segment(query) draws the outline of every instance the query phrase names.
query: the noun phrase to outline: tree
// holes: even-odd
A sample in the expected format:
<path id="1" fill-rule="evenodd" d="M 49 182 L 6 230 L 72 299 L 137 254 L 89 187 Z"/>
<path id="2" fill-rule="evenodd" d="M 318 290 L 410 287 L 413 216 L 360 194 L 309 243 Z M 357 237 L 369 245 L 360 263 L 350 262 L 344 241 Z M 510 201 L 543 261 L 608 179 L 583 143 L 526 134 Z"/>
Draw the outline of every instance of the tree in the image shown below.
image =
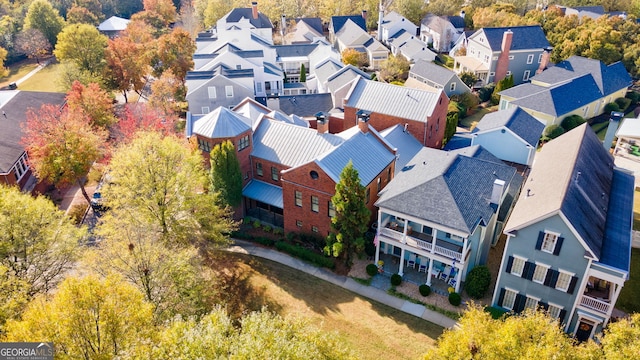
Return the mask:
<path id="1" fill-rule="evenodd" d="M 175 76 L 171 70 L 167 70 L 162 74 L 160 78 L 155 80 L 151 85 L 151 93 L 148 99 L 149 104 L 154 108 L 160 110 L 166 114 L 174 113 L 178 113 L 186 110 L 187 105 L 185 99 L 186 88 L 182 82 Z"/>
<path id="2" fill-rule="evenodd" d="M 516 7 L 511 4 L 498 3 L 488 7 L 476 8 L 473 13 L 473 23 L 476 28 L 489 27 L 506 27 L 510 26 L 533 25 L 533 21 L 516 14 Z"/>
<path id="3" fill-rule="evenodd" d="M 4 48 L 0 47 L 0 77 L 3 77 L 8 75 L 9 74 L 9 70 L 5 67 L 4 66 L 5 61 L 7 57 L 8 52 Z"/>
<path id="4" fill-rule="evenodd" d="M 133 221 L 150 233 L 156 233 L 165 243 L 191 243 L 197 245 L 225 245 L 228 240 L 227 236 L 234 228 L 234 224 L 229 218 L 230 213 L 227 209 L 217 206 L 216 193 L 202 191 L 208 188 L 208 179 L 202 163 L 202 157 L 196 149 L 184 141 L 172 136 L 166 136 L 153 132 L 140 133 L 131 143 L 124 145 L 114 153 L 109 169 L 110 174 L 114 181 L 106 184 L 102 191 L 107 206 L 123 221 Z"/>
<path id="5" fill-rule="evenodd" d="M 73 5 L 67 13 L 67 20 L 68 24 L 90 24 L 95 26 L 99 24 L 99 20 L 97 16 L 92 13 L 86 8 L 81 6 Z"/>
<path id="6" fill-rule="evenodd" d="M 573 114 L 575 115 L 570 115 L 564 118 L 561 123 L 560 125 L 565 131 L 569 131 L 583 124 L 583 123 L 587 121 L 582 117 L 579 115 Z"/>
<path id="7" fill-rule="evenodd" d="M 522 314 L 493 319 L 490 314 L 478 306 L 472 305 L 463 315 L 459 322 L 459 326 L 454 329 L 445 330 L 438 340 L 436 348 L 426 354 L 424 359 L 527 359 L 535 358 L 546 359 L 579 359 L 584 352 L 564 333 L 559 323 L 541 311 L 527 311 Z"/>
<path id="8" fill-rule="evenodd" d="M 37 112 L 29 110 L 22 140 L 29 155 L 30 164 L 38 178 L 42 180 L 47 180 L 58 186 L 73 183 L 78 183 L 85 198 L 90 204 L 90 198 L 86 192 L 82 178 L 87 174 L 93 163 L 101 158 L 103 145 L 107 135 L 104 130 L 94 128 L 90 125 L 88 117 L 82 113 L 72 112 L 65 109 L 61 110 L 55 105 L 45 104 Z"/>
<path id="9" fill-rule="evenodd" d="M 112 129 L 112 135 L 118 143 L 124 143 L 132 141 L 138 132 L 152 131 L 160 133 L 164 135 L 175 135 L 175 124 L 178 120 L 174 114 L 164 113 L 161 108 L 154 107 L 148 103 L 138 103 L 134 104 L 127 104 L 114 129 Z"/>
<path id="10" fill-rule="evenodd" d="M 136 31 L 141 30 L 138 25 L 143 23 L 137 22 L 130 28 L 128 27 L 123 36 L 109 40 L 105 55 L 106 63 L 106 75 L 108 84 L 111 89 L 121 91 L 127 103 L 127 93 L 130 89 L 140 94 L 147 83 L 147 77 L 150 71 L 150 53 L 148 49 L 149 45 L 153 41 L 149 33 L 137 41 Z M 146 24 L 141 27 L 147 27 Z"/>
<path id="11" fill-rule="evenodd" d="M 177 14 L 176 8 L 171 0 L 143 0 L 143 6 L 145 11 L 155 12 L 165 21 L 166 25 L 175 22 Z"/>
<path id="12" fill-rule="evenodd" d="M 56 46 L 57 37 L 63 28 L 64 26 L 64 20 L 47 0 L 34 0 L 29 6 L 24 22 L 24 29 L 37 29 L 43 34 L 52 46 Z"/>
<path id="13" fill-rule="evenodd" d="M 366 207 L 365 198 L 365 187 L 361 184 L 358 172 L 353 166 L 350 160 L 342 171 L 340 176 L 340 180 L 336 185 L 336 191 L 331 200 L 335 208 L 335 215 L 331 220 L 332 234 L 328 237 L 325 252 L 336 257 L 342 257 L 346 265 L 350 266 L 352 262 L 352 256 L 356 253 L 361 252 L 364 248 L 364 234 L 367 229 L 370 216 L 370 210 Z"/>
<path id="14" fill-rule="evenodd" d="M 105 82 L 101 74 L 94 74 L 84 69 L 80 69 L 76 63 L 70 60 L 65 60 L 60 63 L 58 72 L 57 85 L 66 92 L 71 90 L 73 83 L 77 81 L 86 86 L 92 83 L 96 83 L 101 85 Z"/>
<path id="15" fill-rule="evenodd" d="M 110 94 L 100 88 L 98 84 L 92 83 L 86 86 L 75 80 L 71 89 L 67 94 L 66 101 L 70 111 L 76 113 L 80 113 L 86 115 L 92 125 L 103 129 L 107 129 L 117 121 L 113 111 L 113 100 Z"/>
<path id="16" fill-rule="evenodd" d="M 5 341 L 40 341 L 46 339 L 55 343 L 56 357 L 72 359 L 107 359 L 121 357 L 128 358 L 133 351 L 150 340 L 153 330 L 151 305 L 145 302 L 142 294 L 136 289 L 115 276 L 111 276 L 101 279 L 95 276 L 89 276 L 82 278 L 70 277 L 63 282 L 50 300 L 43 296 L 38 297 L 29 304 L 20 321 L 12 320 L 7 323 Z"/>
<path id="17" fill-rule="evenodd" d="M 609 324 L 600 340 L 602 353 L 597 354 L 598 356 L 593 358 L 603 358 L 615 360 L 632 359 L 640 352 L 640 314 L 634 313 L 628 317 Z"/>
<path id="18" fill-rule="evenodd" d="M 107 37 L 99 32 L 96 27 L 88 24 L 73 24 L 65 27 L 58 36 L 58 42 L 55 47 L 54 54 L 61 61 L 69 60 L 75 63 L 80 70 L 85 70 L 92 74 L 100 74 L 105 64 L 105 49 L 107 46 Z"/>
<path id="19" fill-rule="evenodd" d="M 41 31 L 32 28 L 30 29 L 26 29 L 19 33 L 16 38 L 15 41 L 17 49 L 25 54 L 30 58 L 35 58 L 37 63 L 40 64 L 39 59 L 51 51 L 51 45 L 42 33 Z"/>
<path id="20" fill-rule="evenodd" d="M 459 112 L 456 108 L 456 111 L 451 111 L 447 113 L 445 133 L 443 141 L 445 145 L 451 138 L 452 138 L 455 133 L 456 132 L 459 121 Z M 450 105 L 451 107 L 451 102 Z"/>
<path id="21" fill-rule="evenodd" d="M 560 136 L 565 133 L 565 131 L 560 125 L 556 124 L 552 124 L 545 128 L 544 132 L 545 136 L 546 136 L 551 139 L 554 139 Z"/>
<path id="22" fill-rule="evenodd" d="M 306 82 L 306 69 L 304 63 L 302 63 L 300 69 L 300 73 L 299 82 L 302 83 Z"/>
<path id="23" fill-rule="evenodd" d="M 211 190 L 220 194 L 221 206 L 227 206 L 236 207 L 241 204 L 242 196 L 242 174 L 240 168 L 240 164 L 236 155 L 235 147 L 232 142 L 227 140 L 222 143 L 215 146 L 210 153 L 211 171 L 210 169 L 211 185 Z"/>
<path id="24" fill-rule="evenodd" d="M 153 60 L 154 75 L 158 77 L 166 70 L 171 69 L 174 75 L 183 83 L 187 72 L 194 67 L 193 58 L 196 48 L 195 43 L 188 32 L 179 28 L 175 28 L 171 33 L 162 36 L 158 39 L 157 50 Z"/>
<path id="25" fill-rule="evenodd" d="M 27 283 L 17 277 L 4 265 L 0 264 L 0 332 L 4 333 L 4 325 L 8 319 L 17 319 L 28 302 L 28 293 L 29 287 Z"/>
<path id="26" fill-rule="evenodd" d="M 427 6 L 427 11 L 436 15 L 453 15 L 459 12 L 463 6 L 464 2 L 463 0 L 430 0 Z"/>
<path id="27" fill-rule="evenodd" d="M 28 296 L 47 292 L 56 286 L 75 262 L 78 255 L 78 245 L 85 233 L 84 229 L 77 228 L 63 212 L 57 209 L 54 204 L 44 197 L 35 198 L 28 194 L 21 193 L 17 188 L 0 185 L 0 257 L 0 265 L 4 267 L 3 275 L 10 275 L 26 285 L 24 290 Z"/>
<path id="28" fill-rule="evenodd" d="M 394 1 L 391 6 L 393 9 L 413 23 L 416 24 L 420 24 L 422 19 L 427 12 L 426 10 L 427 4 L 424 0 L 401 0 L 399 1 Z"/>
<path id="29" fill-rule="evenodd" d="M 398 56 L 390 55 L 388 59 L 383 61 L 380 66 L 379 77 L 382 81 L 389 82 L 398 81 L 403 82 L 407 80 L 410 67 L 409 61 L 402 55 Z"/>
<path id="30" fill-rule="evenodd" d="M 474 88 L 473 87 L 476 83 L 478 79 L 475 73 L 466 71 L 468 72 L 463 72 L 459 74 L 459 76 L 462 82 L 470 88 Z"/>
<path id="31" fill-rule="evenodd" d="M 344 64 L 351 65 L 360 68 L 364 68 L 369 66 L 368 59 L 366 53 L 363 53 L 351 48 L 348 48 L 343 51 L 341 55 L 341 59 Z"/>
<path id="32" fill-rule="evenodd" d="M 491 96 L 491 100 L 494 105 L 498 104 L 500 100 L 500 96 L 499 93 L 504 90 L 508 89 L 514 86 L 514 84 L 513 75 L 509 75 L 503 79 L 499 80 L 496 85 Z"/>

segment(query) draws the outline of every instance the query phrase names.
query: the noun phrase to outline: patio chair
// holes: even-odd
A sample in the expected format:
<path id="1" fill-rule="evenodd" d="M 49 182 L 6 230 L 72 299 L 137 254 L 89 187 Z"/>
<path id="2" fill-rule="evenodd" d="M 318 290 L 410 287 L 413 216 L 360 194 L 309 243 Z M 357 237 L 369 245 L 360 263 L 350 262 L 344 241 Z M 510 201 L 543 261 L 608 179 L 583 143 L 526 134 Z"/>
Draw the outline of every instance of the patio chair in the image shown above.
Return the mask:
<path id="1" fill-rule="evenodd" d="M 410 267 L 415 269 L 416 261 L 416 255 L 414 254 L 410 254 L 407 263 L 407 267 Z"/>
<path id="2" fill-rule="evenodd" d="M 455 278 L 454 279 L 453 277 L 448 280 L 448 284 L 449 286 L 454 287 L 456 286 L 456 282 L 457 282 Z"/>
<path id="3" fill-rule="evenodd" d="M 422 272 L 427 273 L 427 265 L 425 264 L 420 264 L 419 267 L 418 272 Z"/>
<path id="4" fill-rule="evenodd" d="M 447 281 L 450 276 L 452 268 L 451 266 L 447 265 L 444 270 L 440 273 L 439 279 L 445 281 Z"/>

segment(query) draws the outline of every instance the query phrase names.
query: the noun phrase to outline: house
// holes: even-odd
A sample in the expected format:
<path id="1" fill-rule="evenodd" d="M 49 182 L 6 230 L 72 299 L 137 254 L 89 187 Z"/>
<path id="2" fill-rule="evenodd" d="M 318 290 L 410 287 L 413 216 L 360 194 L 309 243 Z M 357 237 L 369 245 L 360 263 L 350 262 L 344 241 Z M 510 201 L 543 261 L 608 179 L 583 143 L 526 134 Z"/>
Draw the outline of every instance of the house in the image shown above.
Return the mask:
<path id="1" fill-rule="evenodd" d="M 504 229 L 507 239 L 492 301 L 494 306 L 518 313 L 526 309 L 544 309 L 561 323 L 565 331 L 580 341 L 586 341 L 601 331 L 609 322 L 621 289 L 629 277 L 634 189 L 634 177 L 625 170 L 615 167 L 611 156 L 588 125 L 584 124 L 547 143 L 536 156 L 536 160 L 513 211 Z"/>
<path id="2" fill-rule="evenodd" d="M 130 21 L 129 19 L 122 18 L 115 16 L 111 16 L 110 18 L 104 21 L 98 25 L 98 30 L 103 34 L 107 36 L 112 39 L 118 37 L 120 33 L 126 29 Z"/>
<path id="3" fill-rule="evenodd" d="M 596 6 L 579 6 L 571 8 L 572 7 L 560 7 L 563 11 L 565 16 L 569 16 L 574 15 L 578 17 L 581 21 L 585 17 L 591 18 L 591 19 L 595 20 L 602 16 L 604 16 L 606 12 L 602 5 L 598 5 Z"/>
<path id="4" fill-rule="evenodd" d="M 471 92 L 471 89 L 460 79 L 456 73 L 442 66 L 437 65 L 432 62 L 423 60 L 418 60 L 415 64 L 411 66 L 405 86 L 408 87 L 422 89 L 442 89 L 448 97 L 464 93 Z"/>
<path id="5" fill-rule="evenodd" d="M 500 92 L 500 101 L 499 108 L 503 109 L 518 106 L 548 126 L 554 124 L 560 124 L 563 119 L 570 115 L 578 115 L 586 119 L 597 116 L 603 113 L 605 105 L 612 102 L 617 98 L 626 96 L 627 89 L 631 84 L 631 78 L 621 62 L 606 65 L 600 61 L 577 56 L 573 56 L 547 69 L 531 78 L 531 82 L 517 86 Z"/>
<path id="6" fill-rule="evenodd" d="M 501 160 L 529 166 L 532 165 L 537 148 L 539 140 L 543 132 L 545 125 L 523 110 L 517 107 L 486 114 L 477 124 L 472 133 L 471 145 L 480 145 Z"/>
<path id="7" fill-rule="evenodd" d="M 422 60 L 430 62 L 435 60 L 438 55 L 428 48 L 427 44 L 420 40 L 414 35 L 412 35 L 408 32 L 402 30 L 395 34 L 393 38 L 389 39 L 389 45 L 392 53 L 396 56 L 404 56 L 410 63 L 414 63 L 419 60 Z"/>
<path id="8" fill-rule="evenodd" d="M 300 83 L 301 70 L 303 65 L 305 70 L 305 77 L 309 77 L 311 73 L 312 67 L 316 65 L 318 61 L 324 61 L 331 59 L 340 62 L 340 54 L 330 45 L 323 41 L 318 41 L 308 44 L 280 45 L 273 46 L 276 52 L 276 63 L 285 72 L 287 79 L 287 83 L 285 83 L 285 95 L 298 95 L 295 93 L 288 93 L 286 90 L 286 84 Z M 304 89 L 303 93 L 307 93 L 306 80 L 303 81 Z"/>
<path id="9" fill-rule="evenodd" d="M 424 282 L 432 286 L 433 277 L 445 280 L 459 292 L 469 270 L 486 262 L 489 250 L 494 238 L 498 214 L 513 179 L 517 176 L 514 168 L 503 163 L 486 151 L 477 147 L 448 152 L 424 147 L 399 171 L 394 179 L 382 190 L 378 202 L 377 242 L 375 260 L 377 264 L 381 253 L 396 257 L 398 261 L 397 273 L 403 275 L 407 261 L 413 261 L 420 271 L 425 273 Z"/>
<path id="10" fill-rule="evenodd" d="M 320 93 L 316 94 L 297 95 L 295 96 L 289 95 L 285 95 L 267 99 L 267 104 L 270 109 L 278 110 L 288 115 L 315 121 L 316 119 L 316 114 L 320 112 L 328 112 L 333 108 L 333 104 L 331 94 L 327 93 Z"/>
<path id="11" fill-rule="evenodd" d="M 335 35 L 335 46 L 341 55 L 346 49 L 353 49 L 367 55 L 368 62 L 371 69 L 375 70 L 379 69 L 382 62 L 389 58 L 389 50 L 381 43 L 364 30 L 355 22 L 350 19 L 349 18 Z"/>
<path id="12" fill-rule="evenodd" d="M 420 39 L 425 43 L 430 44 L 433 49 L 438 52 L 449 52 L 464 30 L 464 18 L 457 16 L 439 16 L 429 13 L 421 20 L 420 29 Z"/>
<path id="13" fill-rule="evenodd" d="M 268 17 L 258 10 L 258 3 L 254 1 L 251 4 L 251 8 L 235 8 L 217 21 L 216 26 L 217 31 L 219 32 L 233 28 L 250 28 L 256 34 L 273 44 L 273 39 L 272 35 L 273 31 L 273 25 Z"/>
<path id="14" fill-rule="evenodd" d="M 366 113 L 369 117 L 369 123 L 377 130 L 381 131 L 397 124 L 402 124 L 406 130 L 425 146 L 435 148 L 442 148 L 446 121 L 446 117 L 449 100 L 443 90 L 420 90 L 358 78 L 353 83 L 344 100 L 344 114 L 345 128 L 355 125 L 359 114 Z"/>
<path id="15" fill-rule="evenodd" d="M 337 35 L 339 31 L 340 32 L 347 21 L 351 21 L 356 25 L 362 30 L 366 32 L 367 28 L 366 23 L 367 12 L 363 11 L 361 15 L 337 16 L 332 16 L 329 23 L 329 42 L 336 48 Z"/>
<path id="16" fill-rule="evenodd" d="M 38 182 L 29 166 L 28 155 L 21 141 L 23 135 L 22 126 L 26 123 L 27 113 L 30 109 L 37 111 L 42 105 L 49 104 L 63 106 L 65 94 L 44 92 L 26 92 L 25 91 L 0 91 L 0 109 L 2 113 L 0 117 L 0 183 L 8 185 L 16 185 L 23 191 L 32 191 Z"/>
<path id="17" fill-rule="evenodd" d="M 395 38 L 399 32 L 403 31 L 412 36 L 417 36 L 418 27 L 410 21 L 393 10 L 385 15 L 380 23 L 381 35 L 380 41 L 385 44 L 389 45 L 391 39 Z"/>
<path id="18" fill-rule="evenodd" d="M 495 83 L 512 74 L 516 85 L 527 81 L 529 76 L 533 75 L 543 62 L 543 51 L 550 46 L 540 25 L 533 26 L 522 26 L 480 29 L 468 38 L 466 56 L 454 56 L 454 71 L 458 74 L 462 72 L 473 72 L 484 86 L 489 83 Z"/>
<path id="19" fill-rule="evenodd" d="M 187 89 L 188 89 L 186 98 L 189 106 L 189 111 L 193 114 L 207 114 L 213 109 L 222 106 L 232 109 L 243 99 L 247 97 L 254 97 L 254 93 L 251 88 L 237 80 L 239 76 L 246 76 L 246 73 L 228 72 L 221 68 L 223 74 L 216 74 L 212 76 L 205 74 L 193 72 L 188 72 L 186 78 Z M 250 79 L 249 81 L 254 82 Z"/>
<path id="20" fill-rule="evenodd" d="M 312 43 L 320 39 L 325 39 L 321 19 L 316 17 L 317 18 L 301 18 L 295 19 L 295 27 L 292 29 L 286 29 L 283 44 L 295 44 Z"/>

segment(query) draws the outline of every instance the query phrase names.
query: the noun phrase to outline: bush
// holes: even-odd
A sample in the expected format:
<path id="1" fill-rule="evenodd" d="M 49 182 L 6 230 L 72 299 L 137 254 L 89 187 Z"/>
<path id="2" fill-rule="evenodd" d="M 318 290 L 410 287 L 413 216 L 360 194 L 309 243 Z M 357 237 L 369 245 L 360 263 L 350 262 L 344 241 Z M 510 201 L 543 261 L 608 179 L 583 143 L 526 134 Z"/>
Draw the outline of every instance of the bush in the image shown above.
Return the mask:
<path id="1" fill-rule="evenodd" d="M 451 305 L 458 306 L 461 304 L 461 298 L 460 294 L 459 294 L 455 292 L 449 294 L 449 298 L 448 298 Z"/>
<path id="2" fill-rule="evenodd" d="M 566 117 L 562 120 L 561 125 L 561 126 L 565 131 L 569 131 L 583 124 L 586 120 L 580 116 L 575 114 Z"/>
<path id="3" fill-rule="evenodd" d="M 604 113 L 608 114 L 613 111 L 620 111 L 620 108 L 618 104 L 614 102 L 610 103 L 609 103 L 604 106 Z"/>
<path id="4" fill-rule="evenodd" d="M 485 102 L 490 100 L 492 95 L 495 88 L 495 84 L 491 83 L 486 85 L 478 90 L 478 96 L 481 102 Z"/>
<path id="5" fill-rule="evenodd" d="M 254 220 L 253 225 L 254 228 L 256 229 L 260 228 L 261 224 L 259 220 Z"/>
<path id="6" fill-rule="evenodd" d="M 400 285 L 402 281 L 402 277 L 398 274 L 393 274 L 390 279 L 392 287 L 393 286 L 398 286 Z"/>
<path id="7" fill-rule="evenodd" d="M 275 243 L 276 250 L 277 249 L 280 251 L 285 252 L 293 256 L 309 262 L 318 266 L 325 267 L 332 269 L 335 267 L 335 263 L 333 259 L 329 258 L 317 253 L 299 246 L 290 244 L 284 241 L 279 241 Z"/>
<path id="8" fill-rule="evenodd" d="M 378 272 L 378 267 L 374 264 L 368 264 L 366 267 L 366 271 L 369 276 L 373 276 L 377 274 Z"/>
<path id="9" fill-rule="evenodd" d="M 267 232 L 271 232 L 272 228 L 270 225 L 266 224 L 265 223 L 262 227 L 263 231 Z"/>
<path id="10" fill-rule="evenodd" d="M 251 218 L 247 216 L 243 218 L 243 224 L 251 224 Z"/>
<path id="11" fill-rule="evenodd" d="M 253 240 L 254 238 L 254 236 L 250 234 L 240 231 L 236 231 L 231 233 L 231 237 L 234 238 L 246 240 Z"/>
<path id="12" fill-rule="evenodd" d="M 373 232 L 366 232 L 365 235 L 365 245 L 364 250 L 366 255 L 370 257 L 375 255 L 375 249 L 376 249 L 374 244 L 373 241 L 375 237 L 375 233 Z"/>
<path id="13" fill-rule="evenodd" d="M 431 287 L 425 284 L 421 284 L 419 287 L 419 291 L 421 295 L 426 297 L 427 296 L 431 293 Z"/>
<path id="14" fill-rule="evenodd" d="M 639 93 L 635 91 L 631 91 L 626 94 L 626 98 L 630 99 L 632 103 L 632 104 L 636 104 L 640 102 L 640 93 Z"/>
<path id="15" fill-rule="evenodd" d="M 284 230 L 281 228 L 274 228 L 273 230 L 273 234 L 276 235 L 282 235 L 284 234 Z"/>
<path id="16" fill-rule="evenodd" d="M 275 241 L 272 239 L 265 237 L 256 237 L 252 240 L 255 242 L 270 247 L 274 245 Z"/>
<path id="17" fill-rule="evenodd" d="M 556 124 L 548 126 L 545 130 L 545 134 L 548 138 L 553 139 L 554 139 L 564 134 L 565 130 L 560 126 Z"/>
<path id="18" fill-rule="evenodd" d="M 487 266 L 477 266 L 470 271 L 467 276 L 465 283 L 465 290 L 469 296 L 475 299 L 479 299 L 483 297 L 486 293 L 489 288 L 491 280 L 491 275 L 489 270 Z"/>
<path id="19" fill-rule="evenodd" d="M 626 111 L 627 109 L 630 105 L 632 101 L 631 99 L 625 98 L 617 98 L 616 100 L 615 98 L 615 102 L 619 107 L 621 112 L 622 111 Z"/>

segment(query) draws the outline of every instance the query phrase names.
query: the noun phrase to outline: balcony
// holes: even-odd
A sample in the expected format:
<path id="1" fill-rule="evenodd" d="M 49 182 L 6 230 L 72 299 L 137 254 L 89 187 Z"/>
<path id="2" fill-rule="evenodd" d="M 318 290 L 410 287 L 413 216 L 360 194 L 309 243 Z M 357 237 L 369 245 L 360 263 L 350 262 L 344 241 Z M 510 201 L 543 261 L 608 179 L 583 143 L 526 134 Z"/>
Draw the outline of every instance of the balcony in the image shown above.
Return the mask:
<path id="1" fill-rule="evenodd" d="M 582 295 L 580 302 L 580 306 L 593 310 L 597 311 L 604 314 L 608 314 L 610 309 L 611 304 L 603 300 L 591 297 L 586 295 Z"/>
<path id="2" fill-rule="evenodd" d="M 461 262 L 462 258 L 462 247 L 437 238 L 435 246 L 432 252 L 433 242 L 433 238 L 431 235 L 422 233 L 412 233 L 406 236 L 406 241 L 403 241 L 403 234 L 404 230 L 403 227 L 387 224 L 385 227 L 381 228 L 380 234 L 388 238 L 396 241 L 400 243 L 404 243 L 410 246 L 440 255 Z"/>

